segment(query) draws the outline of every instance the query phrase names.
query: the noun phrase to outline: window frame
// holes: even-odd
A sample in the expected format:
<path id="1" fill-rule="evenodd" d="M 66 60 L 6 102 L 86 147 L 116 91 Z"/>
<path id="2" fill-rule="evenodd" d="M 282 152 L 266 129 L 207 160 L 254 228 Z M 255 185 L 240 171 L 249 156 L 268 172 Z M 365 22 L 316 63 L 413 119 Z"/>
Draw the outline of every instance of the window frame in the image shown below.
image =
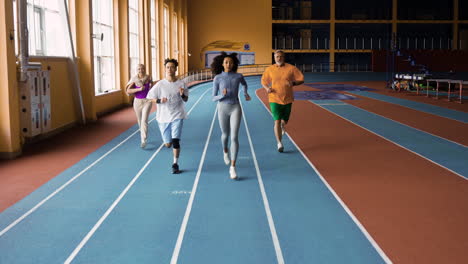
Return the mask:
<path id="1" fill-rule="evenodd" d="M 179 40 L 178 42 L 179 38 L 178 21 L 177 12 L 173 12 L 173 19 L 172 23 L 173 29 L 173 45 L 174 43 L 173 57 L 179 60 L 179 46 L 178 48 Z"/>
<path id="2" fill-rule="evenodd" d="M 169 58 L 170 54 L 169 53 L 169 43 L 170 39 L 169 30 L 169 8 L 165 3 L 164 7 L 163 22 L 163 28 L 164 32 L 163 35 L 164 55 L 164 59 L 165 59 Z"/>
<path id="3" fill-rule="evenodd" d="M 129 72 L 130 76 L 135 75 L 137 67 L 140 62 L 140 51 L 139 44 L 140 46 L 139 40 L 140 28 L 139 23 L 140 19 L 139 14 L 139 0 L 134 0 L 136 3 L 135 7 L 129 5 L 133 0 L 129 0 L 128 11 L 128 38 L 129 46 L 128 44 L 129 64 Z M 137 51 L 137 56 L 133 56 L 131 49 L 134 45 Z M 133 32 L 131 25 L 131 19 L 136 26 L 137 32 Z"/>
<path id="4" fill-rule="evenodd" d="M 92 17 L 93 43 L 93 54 L 94 74 L 93 72 L 94 80 L 94 91 L 96 96 L 102 95 L 111 92 L 118 90 L 116 83 L 115 50 L 115 28 L 114 13 L 113 9 L 114 5 L 114 0 L 107 0 L 110 5 L 110 15 L 109 24 L 99 17 L 95 17 L 96 12 L 95 6 L 100 4 L 105 0 L 92 0 Z M 111 36 L 111 39 L 109 43 L 111 46 L 111 55 L 104 55 L 100 50 L 106 48 L 104 42 L 99 39 L 99 34 L 104 34 L 104 39 L 109 38 L 103 32 L 110 32 Z M 102 71 L 106 65 L 105 64 L 107 59 L 110 59 L 110 70 L 109 68 L 110 76 L 110 87 L 106 87 L 104 77 L 105 71 Z M 99 27 L 100 32 L 96 32 L 96 26 Z M 106 28 L 108 30 L 100 30 L 102 28 Z M 100 49 L 95 49 L 97 45 Z M 97 1 L 101 2 L 97 4 Z"/>
<path id="5" fill-rule="evenodd" d="M 152 71 L 152 76 L 153 80 L 158 79 L 159 79 L 159 66 L 158 61 L 159 53 L 158 55 L 157 34 L 157 24 L 158 26 L 157 19 L 157 5 L 156 0 L 151 0 L 150 7 L 150 28 L 151 32 L 150 37 L 151 55 Z"/>

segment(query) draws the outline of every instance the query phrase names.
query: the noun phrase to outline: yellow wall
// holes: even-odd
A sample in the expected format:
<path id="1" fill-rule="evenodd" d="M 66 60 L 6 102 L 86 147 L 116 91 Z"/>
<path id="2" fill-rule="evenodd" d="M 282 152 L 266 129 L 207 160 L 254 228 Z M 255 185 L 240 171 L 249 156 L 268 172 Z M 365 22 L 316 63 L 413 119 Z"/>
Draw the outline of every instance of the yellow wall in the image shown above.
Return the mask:
<path id="1" fill-rule="evenodd" d="M 92 0 L 73 0 L 70 6 L 70 15 L 75 16 L 76 22 L 76 28 L 72 29 L 76 32 L 76 55 L 78 58 L 78 68 L 83 102 L 85 110 L 85 115 L 87 120 L 97 120 L 96 111 L 94 89 L 94 76 L 93 53 L 92 30 L 92 8 L 91 10 Z"/>
<path id="2" fill-rule="evenodd" d="M 50 83 L 51 91 L 50 89 L 51 119 L 51 129 L 53 130 L 61 128 L 66 126 L 72 124 L 79 119 L 79 114 L 75 109 L 75 103 L 73 99 L 73 84 L 71 80 L 72 73 L 68 63 L 69 59 L 65 58 L 43 57 L 30 58 L 30 62 L 40 62 L 43 70 L 50 69 Z"/>
<path id="3" fill-rule="evenodd" d="M 115 75 L 119 86 L 122 91 L 125 89 L 126 84 L 130 78 L 130 66 L 129 57 L 128 24 L 128 1 L 120 1 L 114 0 L 114 13 L 117 14 L 114 18 L 114 23 L 115 27 L 114 34 L 115 34 L 114 39 L 118 41 L 114 41 L 115 47 L 115 64 L 121 66 L 116 68 L 117 75 Z M 109 104 L 108 100 L 117 97 L 114 95 L 109 96 L 99 96 L 97 97 L 103 105 L 100 105 L 98 112 L 104 112 L 103 106 L 108 106 Z M 123 93 L 121 97 L 124 103 L 130 103 L 130 97 Z M 115 105 L 108 109 L 115 108 Z M 121 103 L 120 99 L 117 103 Z"/>
<path id="4" fill-rule="evenodd" d="M 115 63 L 116 76 L 115 84 L 118 90 L 101 95 L 95 95 L 94 88 L 94 70 L 92 28 L 92 0 L 69 0 L 70 22 L 76 51 L 80 90 L 82 95 L 86 120 L 91 121 L 97 120 L 99 114 L 108 112 L 132 102 L 124 92 L 125 86 L 130 77 L 129 71 L 128 48 L 128 0 L 113 0 L 114 5 Z M 0 158 L 9 158 L 20 155 L 23 141 L 20 128 L 18 88 L 14 47 L 15 40 L 9 40 L 10 31 L 14 35 L 13 12 L 12 1 L 6 1 L 0 0 L 0 86 L 5 88 L 0 90 Z M 51 133 L 55 132 L 81 121 L 81 114 L 75 100 L 74 75 L 69 59 L 57 57 L 31 57 L 30 62 L 40 62 L 43 69 L 50 68 L 51 94 Z M 157 11 L 157 52 L 159 52 L 160 77 L 164 75 L 162 53 L 163 42 L 162 19 L 162 8 L 165 1 L 170 5 L 171 21 L 174 10 L 178 15 L 178 19 L 183 19 L 187 24 L 187 0 L 155 0 Z M 147 68 L 149 73 L 151 72 L 150 25 L 150 0 L 140 0 L 140 62 L 148 64 Z M 178 54 L 179 60 L 187 60 L 187 51 Z M 181 67 L 178 73 L 182 74 L 186 72 L 186 67 Z M 179 37 L 183 36 L 179 22 Z M 173 44 L 171 40 L 170 47 L 173 52 Z M 180 47 L 182 41 L 178 41 Z"/>
<path id="5" fill-rule="evenodd" d="M 19 109 L 19 98 L 16 80 L 16 69 L 14 49 L 14 40 L 10 39 L 10 36 L 14 37 L 14 29 L 12 7 L 12 1 L 0 1 L 0 76 L 0 158 L 11 158 L 20 154 L 21 150 L 20 140 Z"/>
<path id="6" fill-rule="evenodd" d="M 96 114 L 99 115 L 108 112 L 117 108 L 123 104 L 123 96 L 124 96 L 122 91 L 115 91 L 99 95 L 95 97 L 96 105 Z M 127 94 L 125 97 L 128 98 Z"/>
<path id="7" fill-rule="evenodd" d="M 188 52 L 192 54 L 189 58 L 189 70 L 199 69 L 204 67 L 202 59 L 200 58 L 203 47 L 212 42 L 219 40 L 227 40 L 239 42 L 248 42 L 251 47 L 251 51 L 255 52 L 255 64 L 270 64 L 272 61 L 272 21 L 271 0 L 239 0 L 230 2 L 215 0 L 197 0 L 195 4 L 189 5 L 188 10 Z"/>

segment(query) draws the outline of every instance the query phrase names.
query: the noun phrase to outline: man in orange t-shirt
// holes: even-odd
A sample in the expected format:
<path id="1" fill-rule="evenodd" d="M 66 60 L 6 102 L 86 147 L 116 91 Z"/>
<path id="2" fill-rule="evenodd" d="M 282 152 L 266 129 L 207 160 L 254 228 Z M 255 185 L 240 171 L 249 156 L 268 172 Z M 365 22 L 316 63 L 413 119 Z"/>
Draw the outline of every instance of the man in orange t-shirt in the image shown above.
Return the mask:
<path id="1" fill-rule="evenodd" d="M 283 152 L 284 148 L 282 142 L 282 136 L 285 132 L 285 126 L 288 122 L 292 107 L 292 104 L 294 100 L 293 91 L 293 87 L 304 83 L 304 77 L 300 70 L 294 66 L 285 62 L 285 55 L 283 51 L 277 50 L 274 54 L 275 63 L 267 68 L 263 74 L 261 80 L 262 86 L 267 90 L 272 115 L 274 119 L 274 131 L 277 142 L 277 147 L 279 152 Z"/>

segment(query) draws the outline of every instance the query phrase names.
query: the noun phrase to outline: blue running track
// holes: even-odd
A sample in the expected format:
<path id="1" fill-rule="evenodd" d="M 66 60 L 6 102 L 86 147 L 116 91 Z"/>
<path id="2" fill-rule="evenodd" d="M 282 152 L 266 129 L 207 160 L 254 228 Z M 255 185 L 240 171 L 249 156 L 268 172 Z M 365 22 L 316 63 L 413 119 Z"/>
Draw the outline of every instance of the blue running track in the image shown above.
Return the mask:
<path id="1" fill-rule="evenodd" d="M 240 181 L 229 180 L 228 168 L 223 162 L 219 127 L 215 110 L 216 105 L 211 100 L 211 83 L 201 84 L 192 89 L 186 109 L 191 111 L 184 125 L 181 143 L 182 148 L 179 163 L 184 173 L 171 175 L 172 151 L 163 147 L 156 122 L 152 121 L 149 128 L 150 141 L 146 149 L 140 149 L 136 125 L 0 214 L 0 263 L 194 263 L 392 263 L 350 211 L 288 137 L 284 139 L 285 153 L 278 153 L 272 129 L 272 120 L 268 111 L 255 95 L 255 89 L 260 88 L 259 77 L 248 77 L 252 102 L 242 101 L 244 116 L 239 136 L 240 150 L 237 163 Z"/>

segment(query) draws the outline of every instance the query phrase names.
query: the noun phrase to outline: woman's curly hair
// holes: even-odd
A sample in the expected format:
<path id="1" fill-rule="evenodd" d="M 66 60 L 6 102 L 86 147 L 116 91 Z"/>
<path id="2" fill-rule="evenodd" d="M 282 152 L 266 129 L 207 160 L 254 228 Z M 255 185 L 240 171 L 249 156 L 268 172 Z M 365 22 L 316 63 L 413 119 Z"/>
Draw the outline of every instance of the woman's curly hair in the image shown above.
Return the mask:
<path id="1" fill-rule="evenodd" d="M 238 58 L 237 57 L 237 53 L 235 53 L 227 54 L 227 53 L 223 51 L 220 55 L 216 56 L 213 60 L 212 64 L 211 65 L 211 69 L 212 73 L 216 75 L 219 74 L 224 71 L 223 62 L 226 57 L 228 57 L 232 59 L 234 63 L 232 70 L 232 72 L 237 72 L 238 67 L 239 63 L 240 63 Z"/>

